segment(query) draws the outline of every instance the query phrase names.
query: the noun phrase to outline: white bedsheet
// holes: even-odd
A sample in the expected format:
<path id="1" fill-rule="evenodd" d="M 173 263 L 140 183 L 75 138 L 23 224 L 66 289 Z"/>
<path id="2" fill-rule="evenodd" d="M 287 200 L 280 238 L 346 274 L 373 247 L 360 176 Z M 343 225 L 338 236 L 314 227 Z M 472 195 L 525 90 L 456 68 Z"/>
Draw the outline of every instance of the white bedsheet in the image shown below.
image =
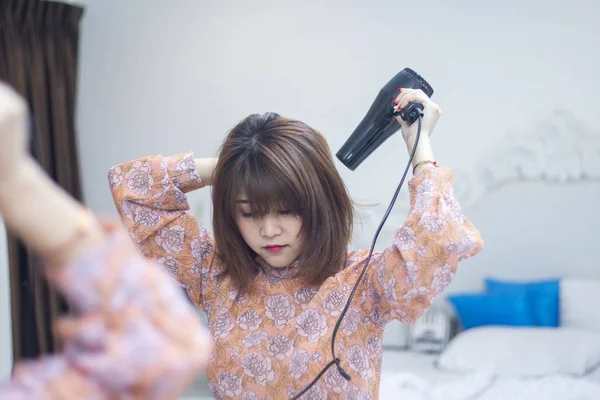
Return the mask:
<path id="1" fill-rule="evenodd" d="M 461 374 L 442 371 L 435 367 L 434 363 L 438 356 L 433 354 L 420 353 L 411 351 L 392 351 L 384 350 L 382 370 L 382 376 L 399 373 L 413 373 L 425 380 L 434 384 L 452 382 L 464 376 Z"/>
<path id="2" fill-rule="evenodd" d="M 508 379 L 496 378 L 492 372 L 482 371 L 475 374 L 459 374 L 440 371 L 433 364 L 437 356 L 407 352 L 384 352 L 384 366 L 380 388 L 380 400 L 408 399 L 415 400 L 552 400 L 600 400 L 600 370 L 598 369 L 583 378 L 576 378 L 564 376 L 551 376 L 535 379 Z"/>

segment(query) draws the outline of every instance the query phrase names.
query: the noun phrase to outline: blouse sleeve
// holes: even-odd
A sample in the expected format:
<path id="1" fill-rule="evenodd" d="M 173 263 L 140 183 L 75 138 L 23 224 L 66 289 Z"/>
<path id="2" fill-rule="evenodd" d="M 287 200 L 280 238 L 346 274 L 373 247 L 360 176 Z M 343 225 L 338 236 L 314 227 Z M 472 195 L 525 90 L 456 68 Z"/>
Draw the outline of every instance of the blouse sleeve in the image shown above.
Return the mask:
<path id="1" fill-rule="evenodd" d="M 16 364 L 10 379 L 0 383 L 0 398 L 4 400 L 72 400 L 88 398 L 102 399 L 103 394 L 96 382 L 85 377 L 83 373 L 69 364 L 65 357 L 61 355 L 52 355 L 29 361 L 22 361 Z"/>
<path id="2" fill-rule="evenodd" d="M 0 387 L 0 395 L 9 394 L 29 399 L 60 399 L 107 398 L 155 399 L 176 398 L 183 394 L 193 379 L 201 373 L 207 361 L 212 342 L 196 311 L 177 287 L 175 281 L 161 269 L 149 266 L 149 262 L 138 253 L 126 234 L 107 224 L 112 230 L 104 246 L 68 265 L 47 271 L 48 280 L 66 297 L 72 314 L 59 320 L 57 331 L 64 346 L 64 353 L 17 365 L 11 381 Z"/>
<path id="3" fill-rule="evenodd" d="M 373 254 L 365 275 L 365 285 L 362 292 L 362 307 L 375 323 L 382 324 L 393 319 L 411 323 L 417 320 L 431 305 L 436 296 L 443 292 L 455 276 L 459 262 L 475 255 L 485 246 L 481 234 L 463 214 L 460 206 L 454 196 L 453 174 L 450 168 L 427 166 L 418 171 L 409 183 L 410 197 L 410 210 L 406 222 L 394 232 L 393 244 L 383 252 Z M 361 270 L 369 250 L 359 250 L 350 255 L 352 271 Z"/>
<path id="4" fill-rule="evenodd" d="M 189 212 L 190 208 L 185 194 L 205 186 L 197 171 L 193 153 L 183 153 L 169 157 L 159 155 L 142 158 L 117 165 L 111 168 L 108 175 L 113 200 L 121 219 L 144 256 L 155 261 L 164 267 L 186 290 L 193 303 L 200 309 L 204 309 L 203 288 L 214 251 L 214 242 L 207 232 Z"/>

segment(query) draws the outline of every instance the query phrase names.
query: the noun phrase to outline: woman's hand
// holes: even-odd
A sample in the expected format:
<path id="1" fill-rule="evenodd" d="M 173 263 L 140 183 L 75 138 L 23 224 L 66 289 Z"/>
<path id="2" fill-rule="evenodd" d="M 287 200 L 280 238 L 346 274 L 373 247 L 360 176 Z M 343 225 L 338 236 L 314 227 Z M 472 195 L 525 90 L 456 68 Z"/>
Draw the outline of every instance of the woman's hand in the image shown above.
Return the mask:
<path id="1" fill-rule="evenodd" d="M 90 221 L 84 208 L 53 181 L 30 155 L 28 148 L 27 113 L 27 104 L 20 95 L 6 84 L 0 81 L 0 211 L 8 229 L 19 237 L 31 249 L 44 259 L 51 259 L 59 264 L 71 261 L 103 242 L 104 232 L 94 221 Z M 83 224 L 88 232 L 81 238 L 75 236 Z M 66 242 L 71 244 L 65 247 Z"/>
<path id="2" fill-rule="evenodd" d="M 216 158 L 196 158 L 195 161 L 196 165 L 196 169 L 199 174 L 205 185 L 212 185 L 214 169 L 217 163 L 218 159 Z"/>
<path id="3" fill-rule="evenodd" d="M 396 105 L 396 111 L 400 111 L 406 107 L 410 102 L 420 102 L 423 106 L 423 113 L 421 133 L 419 142 L 428 140 L 441 114 L 441 108 L 435 103 L 420 89 L 402 89 L 395 101 Z M 401 126 L 402 135 L 407 145 L 409 153 L 412 151 L 416 139 L 418 126 L 418 121 L 409 126 L 407 122 L 403 120 L 400 116 L 396 116 L 396 120 Z"/>
<path id="4" fill-rule="evenodd" d="M 28 134 L 26 126 L 27 106 L 26 102 L 19 94 L 6 84 L 0 81 L 0 186 L 4 185 L 14 177 L 30 157 L 28 150 Z"/>

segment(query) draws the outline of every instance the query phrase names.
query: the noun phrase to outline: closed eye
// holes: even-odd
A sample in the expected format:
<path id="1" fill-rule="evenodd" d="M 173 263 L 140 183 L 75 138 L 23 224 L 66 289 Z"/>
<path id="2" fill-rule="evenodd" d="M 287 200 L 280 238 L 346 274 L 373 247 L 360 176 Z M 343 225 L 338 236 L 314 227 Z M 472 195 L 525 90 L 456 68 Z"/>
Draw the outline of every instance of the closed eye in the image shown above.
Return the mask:
<path id="1" fill-rule="evenodd" d="M 279 215 L 284 216 L 293 215 L 295 214 L 294 211 L 290 210 L 279 210 L 278 213 Z M 240 214 L 243 218 L 252 218 L 253 216 L 253 214 L 249 212 L 245 212 L 241 211 Z"/>

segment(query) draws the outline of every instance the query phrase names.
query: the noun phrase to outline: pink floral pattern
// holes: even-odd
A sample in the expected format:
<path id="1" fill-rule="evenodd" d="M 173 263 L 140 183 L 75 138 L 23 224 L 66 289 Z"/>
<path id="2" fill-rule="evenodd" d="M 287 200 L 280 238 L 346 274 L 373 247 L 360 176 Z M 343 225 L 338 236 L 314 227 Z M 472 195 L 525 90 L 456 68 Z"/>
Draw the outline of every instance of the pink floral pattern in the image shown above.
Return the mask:
<path id="1" fill-rule="evenodd" d="M 378 337 L 374 336 L 373 336 L 367 341 L 366 345 L 366 349 L 367 353 L 370 358 L 375 358 L 380 356 L 381 354 L 381 342 L 380 342 Z"/>
<path id="2" fill-rule="evenodd" d="M 346 354 L 349 364 L 352 369 L 357 372 L 365 379 L 371 378 L 373 375 L 369 362 L 365 353 L 364 346 L 359 344 L 355 344 L 347 349 Z"/>
<path id="3" fill-rule="evenodd" d="M 356 332 L 361 322 L 361 317 L 359 312 L 353 309 L 349 309 L 345 316 L 345 317 L 342 323 L 342 330 L 345 335 L 349 336 Z"/>
<path id="4" fill-rule="evenodd" d="M 428 231 L 432 233 L 436 233 L 440 232 L 445 227 L 446 221 L 444 217 L 440 215 L 436 212 L 424 212 L 421 217 L 419 222 L 419 226 L 424 228 L 428 230 Z"/>
<path id="5" fill-rule="evenodd" d="M 63 353 L 17 364 L 11 381 L 0 383 L 0 398 L 5 399 L 109 399 L 142 398 L 146 399 L 177 398 L 185 392 L 188 386 L 202 371 L 212 344 L 208 334 L 195 310 L 177 288 L 175 282 L 159 268 L 141 257 L 129 239 L 128 233 L 120 229 L 118 221 L 105 221 L 104 225 L 108 238 L 103 246 L 84 255 L 76 262 L 63 266 L 58 266 L 46 271 L 49 281 L 62 293 L 76 312 L 58 321 L 59 335 L 64 345 Z"/>
<path id="6" fill-rule="evenodd" d="M 330 315 L 335 317 L 340 315 L 347 301 L 348 296 L 343 295 L 340 291 L 335 290 L 330 292 L 327 296 L 323 304 L 323 308 L 326 314 Z"/>
<path id="7" fill-rule="evenodd" d="M 112 187 L 116 187 L 120 185 L 121 185 L 123 178 L 121 169 L 118 167 L 116 167 L 109 172 L 108 177 L 109 181 L 109 185 Z"/>
<path id="8" fill-rule="evenodd" d="M 234 324 L 226 309 L 221 309 L 212 327 L 213 335 L 217 338 L 222 338 L 220 339 L 226 338 L 234 327 Z"/>
<path id="9" fill-rule="evenodd" d="M 125 176 L 126 182 L 126 186 L 135 193 L 143 195 L 147 195 L 151 189 L 154 184 L 154 180 L 152 174 L 151 166 L 146 162 L 135 162 L 129 169 Z"/>
<path id="10" fill-rule="evenodd" d="M 261 351 L 256 350 L 243 356 L 241 365 L 245 374 L 254 379 L 259 384 L 264 387 L 266 386 L 268 382 L 273 380 L 275 376 L 272 366 L 270 357 L 266 357 L 262 351 Z"/>
<path id="11" fill-rule="evenodd" d="M 467 235 L 466 235 L 461 238 L 457 251 L 459 261 L 470 257 L 478 252 L 478 243 L 474 239 Z"/>
<path id="12" fill-rule="evenodd" d="M 413 300 L 418 299 L 423 296 L 427 296 L 428 292 L 429 294 L 429 290 L 426 286 L 422 286 L 417 288 L 412 288 L 405 293 L 403 298 L 405 301 L 409 301 Z"/>
<path id="13" fill-rule="evenodd" d="M 297 304 L 303 307 L 306 305 L 308 305 L 313 298 L 318 292 L 316 289 L 308 287 L 304 287 L 299 290 L 294 294 L 294 298 Z"/>
<path id="14" fill-rule="evenodd" d="M 312 387 L 302 396 L 302 400 L 327 400 L 328 396 L 327 391 L 321 385 L 317 384 Z"/>
<path id="15" fill-rule="evenodd" d="M 146 257 L 156 260 L 185 287 L 192 302 L 207 313 L 215 348 L 206 371 L 215 398 L 258 399 L 290 396 L 306 387 L 331 359 L 331 333 L 368 255 L 368 249 L 355 250 L 348 254 L 345 268 L 318 287 L 307 287 L 294 279 L 291 268 L 275 269 L 256 259 L 261 272 L 256 279 L 256 291 L 240 296 L 228 280 L 220 280 L 218 276 L 223 267 L 214 256 L 214 242 L 207 232 L 190 213 L 185 193 L 205 186 L 196 171 L 193 153 L 186 153 L 168 157 L 154 156 L 132 161 L 113 167 L 109 173 L 109 181 L 115 203 L 124 223 L 132 233 L 139 248 Z M 336 356 L 340 357 L 342 366 L 353 378 L 348 383 L 333 366 L 302 399 L 344 398 L 349 399 L 377 399 L 382 358 L 381 343 L 384 325 L 393 318 L 411 324 L 425 312 L 435 297 L 449 285 L 456 273 L 458 261 L 475 255 L 483 248 L 483 240 L 477 230 L 463 214 L 454 196 L 452 171 L 445 167 L 424 166 L 409 182 L 411 205 L 407 220 L 394 232 L 392 244 L 385 251 L 375 253 L 340 328 L 336 341 Z"/>
<path id="16" fill-rule="evenodd" d="M 275 326 L 281 330 L 295 314 L 295 308 L 294 304 L 290 302 L 290 299 L 282 294 L 276 294 L 266 299 L 266 316 L 273 321 Z"/>
<path id="17" fill-rule="evenodd" d="M 247 330 L 257 330 L 261 323 L 261 319 L 257 312 L 253 310 L 247 310 L 240 315 L 237 319 L 237 323 L 242 329 Z"/>
<path id="18" fill-rule="evenodd" d="M 443 213 L 451 217 L 455 222 L 462 223 L 463 221 L 463 217 L 460 205 L 454 196 L 454 189 L 450 188 L 447 193 L 441 197 L 441 203 L 442 207 L 441 208 Z"/>
<path id="19" fill-rule="evenodd" d="M 298 315 L 296 325 L 298 334 L 309 339 L 312 342 L 318 342 L 319 338 L 326 336 L 328 329 L 327 318 L 317 310 L 313 309 L 307 309 Z"/>
<path id="20" fill-rule="evenodd" d="M 176 225 L 169 228 L 164 228 L 159 231 L 157 235 L 155 240 L 157 244 L 163 248 L 166 252 L 171 254 L 173 253 L 177 254 L 182 252 L 184 244 L 185 229 L 178 225 Z"/>
<path id="21" fill-rule="evenodd" d="M 432 288 L 435 293 L 438 294 L 442 292 L 449 286 L 455 275 L 453 271 L 451 265 L 445 264 L 444 266 L 436 268 L 433 275 Z"/>
<path id="22" fill-rule="evenodd" d="M 265 340 L 267 339 L 269 335 L 266 332 L 262 331 L 257 331 L 246 335 L 242 341 L 243 345 L 248 348 L 256 346 L 260 344 Z"/>
<path id="23" fill-rule="evenodd" d="M 172 275 L 176 276 L 178 272 L 178 263 L 177 259 L 172 256 L 165 256 L 157 260 L 158 264 L 162 265 L 164 269 Z"/>
<path id="24" fill-rule="evenodd" d="M 411 250 L 416 248 L 416 244 L 417 238 L 413 229 L 409 227 L 400 227 L 394 234 L 394 242 L 400 251 Z"/>
<path id="25" fill-rule="evenodd" d="M 434 192 L 435 187 L 433 181 L 430 179 L 424 179 L 416 188 L 416 192 L 414 204 L 411 213 L 416 214 L 421 213 L 427 209 L 430 205 L 433 199 L 435 193 Z"/>
<path id="26" fill-rule="evenodd" d="M 267 348 L 268 354 L 275 358 L 279 360 L 283 360 L 287 358 L 292 354 L 293 350 L 293 339 L 280 334 L 279 335 L 273 336 L 271 338 Z"/>
<path id="27" fill-rule="evenodd" d="M 158 222 L 161 216 L 157 212 L 150 208 L 143 206 L 135 206 L 133 210 L 133 218 L 136 223 L 142 224 L 148 228 L 155 226 Z"/>
<path id="28" fill-rule="evenodd" d="M 242 390 L 242 378 L 228 371 L 226 371 L 220 375 L 218 379 L 218 384 L 220 391 L 227 397 L 232 397 L 239 396 Z"/>
<path id="29" fill-rule="evenodd" d="M 452 240 L 448 240 L 448 241 L 445 246 L 446 251 L 449 253 L 456 253 L 458 247 L 457 243 Z"/>
<path id="30" fill-rule="evenodd" d="M 416 263 L 412 261 L 408 261 L 408 262 L 400 264 L 402 268 L 406 268 L 406 277 L 405 281 L 406 285 L 410 286 L 414 286 L 417 282 L 418 276 L 418 267 Z"/>
<path id="31" fill-rule="evenodd" d="M 299 379 L 304 373 L 307 369 L 309 360 L 307 351 L 303 349 L 298 349 L 290 362 L 290 375 L 295 379 Z"/>
<path id="32" fill-rule="evenodd" d="M 339 395 L 345 392 L 348 384 L 348 382 L 340 373 L 337 368 L 330 368 L 326 373 L 324 380 L 324 382 L 327 388 L 337 395 Z"/>

